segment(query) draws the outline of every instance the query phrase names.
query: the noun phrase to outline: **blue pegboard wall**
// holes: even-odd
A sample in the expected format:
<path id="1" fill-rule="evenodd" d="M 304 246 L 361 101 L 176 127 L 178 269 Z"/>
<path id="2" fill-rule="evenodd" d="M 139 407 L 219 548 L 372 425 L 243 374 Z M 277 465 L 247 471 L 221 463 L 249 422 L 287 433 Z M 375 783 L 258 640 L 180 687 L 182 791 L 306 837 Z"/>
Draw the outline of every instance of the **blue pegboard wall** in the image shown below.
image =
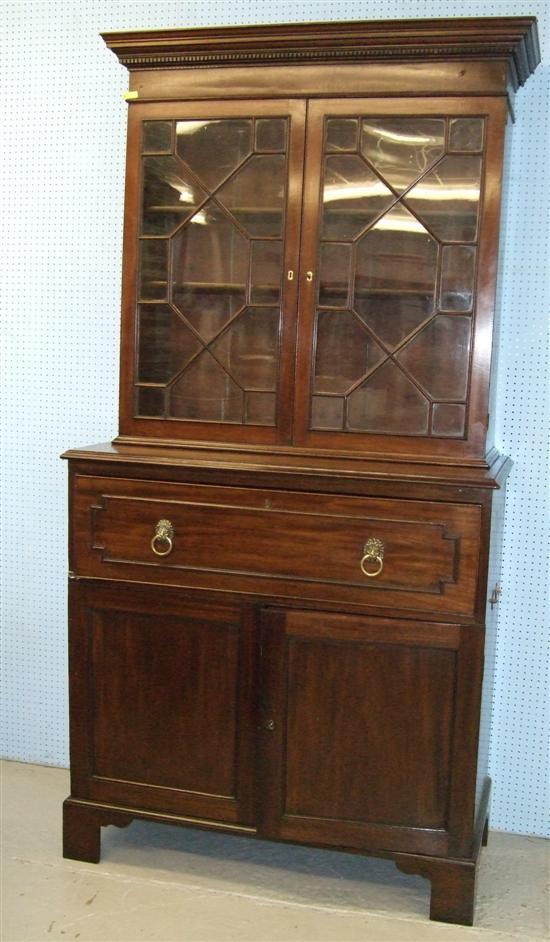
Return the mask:
<path id="1" fill-rule="evenodd" d="M 2 246 L 4 319 L 2 564 L 3 682 L 3 755 L 14 759 L 56 765 L 68 764 L 66 689 L 66 468 L 57 458 L 64 448 L 112 439 L 117 429 L 119 309 L 126 107 L 121 98 L 128 76 L 97 35 L 104 30 L 294 21 L 537 14 L 543 48 L 549 48 L 550 6 L 540 0 L 450 2 L 425 0 L 303 0 L 300 4 L 283 0 L 197 0 L 192 4 L 162 0 L 73 2 L 0 2 L 5 42 L 2 57 L 5 137 L 3 215 L 10 228 Z M 496 423 L 497 445 L 515 459 L 507 500 L 490 760 L 494 784 L 492 827 L 541 835 L 546 827 L 548 751 L 543 729 L 548 726 L 547 581 L 548 512 L 546 479 L 549 406 L 547 389 L 548 295 L 545 258 L 548 230 L 548 70 L 543 64 L 518 95 L 508 194 L 506 237 L 500 299 L 499 369 Z"/>

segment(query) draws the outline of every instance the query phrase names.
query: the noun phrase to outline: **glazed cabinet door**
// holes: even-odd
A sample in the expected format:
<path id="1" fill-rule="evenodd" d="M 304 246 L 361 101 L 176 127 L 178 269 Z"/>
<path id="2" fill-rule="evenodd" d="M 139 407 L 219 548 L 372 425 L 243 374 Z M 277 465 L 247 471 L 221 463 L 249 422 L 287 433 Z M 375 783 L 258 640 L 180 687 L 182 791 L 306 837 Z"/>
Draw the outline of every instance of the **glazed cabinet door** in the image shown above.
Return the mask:
<path id="1" fill-rule="evenodd" d="M 156 589 L 146 586 L 77 581 L 71 583 L 70 665 L 72 797 L 244 825 L 253 820 L 253 748 L 255 732 L 252 713 L 255 670 L 252 622 L 238 605 L 198 602 L 175 590 Z"/>
<path id="2" fill-rule="evenodd" d="M 477 714 L 482 663 L 482 638 L 479 632 L 457 626 L 313 612 L 264 610 L 261 649 L 262 696 L 261 703 L 262 752 L 261 833 L 268 837 L 329 845 L 435 854 L 468 852 L 473 830 Z"/>
<path id="3" fill-rule="evenodd" d="M 297 273 L 302 186 L 305 103 L 284 101 L 135 104 L 130 106 L 124 255 L 121 434 L 168 440 L 180 439 L 273 444 L 290 440 L 298 277 Z"/>
<path id="4" fill-rule="evenodd" d="M 496 251 L 506 101 L 502 99 L 414 99 L 311 101 L 308 112 L 305 195 L 308 224 L 303 230 L 302 263 L 310 278 L 301 281 L 295 441 L 299 445 L 387 455 L 482 457 L 487 419 L 487 385 L 494 298 L 492 284 Z"/>

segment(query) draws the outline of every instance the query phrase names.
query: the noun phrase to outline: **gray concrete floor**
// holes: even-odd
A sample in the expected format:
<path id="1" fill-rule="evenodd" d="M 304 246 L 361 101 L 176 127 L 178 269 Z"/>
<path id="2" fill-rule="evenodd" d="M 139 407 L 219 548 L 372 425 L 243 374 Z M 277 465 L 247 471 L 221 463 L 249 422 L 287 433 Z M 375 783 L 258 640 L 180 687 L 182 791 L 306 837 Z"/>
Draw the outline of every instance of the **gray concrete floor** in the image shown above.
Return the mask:
<path id="1" fill-rule="evenodd" d="M 475 928 L 463 928 L 428 921 L 429 884 L 420 878 L 402 875 L 391 862 L 142 822 L 123 830 L 111 827 L 102 830 L 102 859 L 99 865 L 64 860 L 61 855 L 61 802 L 70 790 L 67 771 L 4 761 L 2 765 L 2 807 L 4 821 L 2 847 L 2 942 L 34 942 L 38 940 L 72 940 L 188 942 L 287 942 L 399 942 L 441 940 L 445 942 L 493 942 L 509 940 L 541 942 L 548 937 L 547 878 L 549 866 L 549 843 L 539 839 L 492 832 L 480 862 Z"/>

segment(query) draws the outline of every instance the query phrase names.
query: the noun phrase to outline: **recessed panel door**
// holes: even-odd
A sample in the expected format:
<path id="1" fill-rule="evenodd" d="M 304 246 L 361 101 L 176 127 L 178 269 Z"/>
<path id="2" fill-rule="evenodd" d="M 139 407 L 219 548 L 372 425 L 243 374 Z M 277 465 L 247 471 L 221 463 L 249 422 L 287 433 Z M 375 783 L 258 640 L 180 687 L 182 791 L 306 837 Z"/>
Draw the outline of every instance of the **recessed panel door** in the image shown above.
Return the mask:
<path id="1" fill-rule="evenodd" d="M 477 637 L 470 630 L 452 626 L 321 613 L 266 611 L 263 618 L 262 647 L 262 754 L 266 756 L 264 781 L 260 791 L 265 800 L 260 827 L 265 836 L 343 846 L 441 854 L 459 846 L 465 830 L 464 804 L 468 805 L 472 830 L 476 772 L 459 760 L 465 748 L 476 749 L 464 719 L 479 697 L 479 675 L 474 667 L 470 680 L 473 689 L 463 693 L 464 667 Z"/>
<path id="2" fill-rule="evenodd" d="M 254 676 L 253 626 L 237 605 L 197 602 L 175 591 L 120 584 L 89 585 L 82 583 L 71 587 L 72 618 L 70 626 L 73 796 L 130 807 L 239 824 L 250 824 L 253 820 L 253 766 L 254 734 L 252 711 Z"/>

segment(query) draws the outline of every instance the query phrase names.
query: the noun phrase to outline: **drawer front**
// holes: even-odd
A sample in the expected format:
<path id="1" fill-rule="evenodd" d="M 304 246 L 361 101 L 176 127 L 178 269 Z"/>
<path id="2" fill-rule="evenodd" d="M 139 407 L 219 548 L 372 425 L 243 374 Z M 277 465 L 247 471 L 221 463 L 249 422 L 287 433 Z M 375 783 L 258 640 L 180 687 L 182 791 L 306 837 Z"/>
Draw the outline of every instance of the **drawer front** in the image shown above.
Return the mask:
<path id="1" fill-rule="evenodd" d="M 290 597 L 355 605 L 368 605 L 469 615 L 474 612 L 479 563 L 481 510 L 475 505 L 309 494 L 242 488 L 148 482 L 77 475 L 73 500 L 73 570 L 79 575 L 235 591 L 273 597 Z M 170 543 L 161 535 L 153 545 L 163 556 L 156 555 L 151 542 L 160 520 L 168 520 L 173 530 Z M 365 572 L 381 572 L 368 577 L 360 568 L 368 540 L 379 540 L 383 548 L 363 561 Z"/>

